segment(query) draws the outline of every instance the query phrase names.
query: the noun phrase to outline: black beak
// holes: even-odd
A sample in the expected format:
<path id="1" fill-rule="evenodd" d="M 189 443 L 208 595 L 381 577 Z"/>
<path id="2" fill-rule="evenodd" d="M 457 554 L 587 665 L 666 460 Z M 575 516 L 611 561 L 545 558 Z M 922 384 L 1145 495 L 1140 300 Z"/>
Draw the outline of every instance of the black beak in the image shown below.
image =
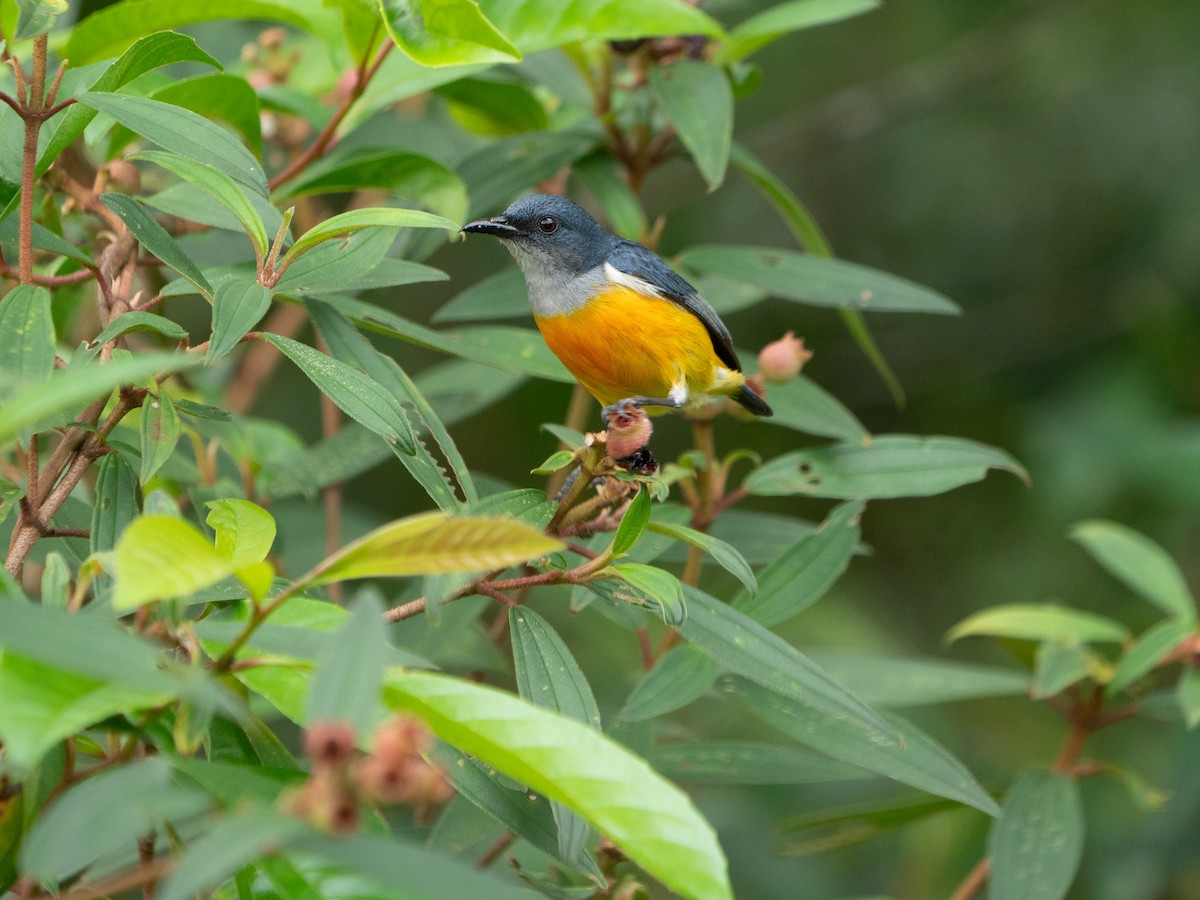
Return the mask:
<path id="1" fill-rule="evenodd" d="M 477 233 L 493 235 L 499 238 L 514 238 L 521 234 L 520 230 L 510 224 L 504 216 L 498 216 L 493 218 L 474 221 L 462 227 L 460 231 L 464 233 Z"/>

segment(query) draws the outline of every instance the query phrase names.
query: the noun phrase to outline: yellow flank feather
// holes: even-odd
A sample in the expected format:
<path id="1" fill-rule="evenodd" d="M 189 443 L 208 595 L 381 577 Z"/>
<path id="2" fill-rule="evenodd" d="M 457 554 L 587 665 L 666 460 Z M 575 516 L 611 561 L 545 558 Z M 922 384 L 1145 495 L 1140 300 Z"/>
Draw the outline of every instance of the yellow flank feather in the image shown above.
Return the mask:
<path id="1" fill-rule="evenodd" d="M 604 406 L 635 395 L 666 398 L 676 386 L 686 381 L 691 406 L 704 402 L 704 395 L 733 393 L 744 381 L 743 375 L 726 367 L 715 354 L 709 334 L 696 316 L 669 300 L 648 296 L 625 287 L 613 287 L 589 300 L 585 306 L 571 314 L 534 318 L 548 346 L 572 374 Z"/>

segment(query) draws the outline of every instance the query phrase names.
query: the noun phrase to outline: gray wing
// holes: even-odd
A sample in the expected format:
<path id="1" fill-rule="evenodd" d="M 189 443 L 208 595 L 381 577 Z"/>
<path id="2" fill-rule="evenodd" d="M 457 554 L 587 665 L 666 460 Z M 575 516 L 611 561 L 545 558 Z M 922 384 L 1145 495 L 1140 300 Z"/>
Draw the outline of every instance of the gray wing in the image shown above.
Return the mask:
<path id="1" fill-rule="evenodd" d="M 709 335 L 716 355 L 726 366 L 741 372 L 741 366 L 732 344 L 731 336 L 716 312 L 692 285 L 674 271 L 661 257 L 642 245 L 628 241 L 622 241 L 614 248 L 609 257 L 609 263 L 620 271 L 634 276 L 655 286 L 664 297 L 690 312 L 701 321 Z"/>

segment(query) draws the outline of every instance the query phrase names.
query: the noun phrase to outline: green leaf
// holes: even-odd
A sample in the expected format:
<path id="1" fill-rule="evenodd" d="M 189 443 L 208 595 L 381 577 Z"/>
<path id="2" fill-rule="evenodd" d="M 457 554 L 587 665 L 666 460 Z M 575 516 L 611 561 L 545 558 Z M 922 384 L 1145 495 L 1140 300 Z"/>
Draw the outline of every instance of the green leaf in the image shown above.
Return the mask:
<path id="1" fill-rule="evenodd" d="M 395 241 L 395 232 L 391 229 L 365 229 L 337 242 L 328 242 L 310 251 L 291 264 L 275 287 L 276 294 L 299 296 L 325 292 L 347 293 L 428 282 L 448 280 L 448 275 L 435 268 L 407 260 L 388 258 L 383 256 Z"/>
<path id="2" fill-rule="evenodd" d="M 116 609 L 130 609 L 152 601 L 184 596 L 215 583 L 233 572 L 234 568 L 230 560 L 218 552 L 195 526 L 181 519 L 164 515 L 145 515 L 138 518 L 125 529 L 113 552 L 117 583 L 112 603 Z"/>
<path id="3" fill-rule="evenodd" d="M 822 653 L 814 655 L 815 660 L 848 689 L 872 705 L 890 708 L 937 704 L 958 700 L 988 697 L 1027 695 L 1031 687 L 1028 672 L 1004 667 L 965 664 L 941 660 Z"/>
<path id="4" fill-rule="evenodd" d="M 418 210 L 394 208 L 365 208 L 342 213 L 325 220 L 302 235 L 286 253 L 280 263 L 280 270 L 284 270 L 297 258 L 320 243 L 338 238 L 364 228 L 376 227 L 397 228 L 443 228 L 454 232 L 458 226 L 443 217 Z"/>
<path id="5" fill-rule="evenodd" d="M 800 375 L 786 382 L 769 384 L 768 390 L 774 415 L 761 421 L 809 434 L 833 438 L 849 443 L 870 444 L 871 437 L 859 420 L 838 400 L 806 376 Z"/>
<path id="6" fill-rule="evenodd" d="M 752 494 L 771 496 L 800 494 L 812 496 L 851 499 L 887 498 L 934 495 L 981 479 L 993 468 L 1011 472 L 1028 481 L 1026 472 L 1008 453 L 972 441 L 946 437 L 920 437 L 905 435 L 875 436 L 869 444 L 839 444 L 787 453 L 770 461 L 749 475 L 743 484 Z"/>
<path id="7" fill-rule="evenodd" d="M 232 350 L 242 339 L 265 315 L 271 304 L 271 291 L 251 276 L 229 278 L 221 282 L 212 299 L 212 336 L 204 362 L 210 366 Z"/>
<path id="8" fill-rule="evenodd" d="M 1066 643 L 1107 642 L 1122 642 L 1129 637 L 1126 627 L 1115 621 L 1099 615 L 1052 604 L 1008 604 L 988 608 L 962 621 L 947 632 L 946 641 L 953 641 L 969 635 L 984 635 L 1042 641 L 1057 641 Z"/>
<path id="9" fill-rule="evenodd" d="M 128 32 L 121 35 L 127 48 L 89 87 L 98 92 L 113 92 L 150 71 L 173 63 L 194 62 L 221 68 L 217 60 L 199 48 L 193 38 L 166 30 L 130 42 L 136 33 Z M 77 102 L 46 124 L 54 130 L 38 160 L 37 173 L 43 175 L 62 151 L 81 135 L 96 115 L 96 110 Z M 72 30 L 67 47 L 76 46 L 81 32 L 86 32 L 98 16 L 90 16 Z M 80 53 L 72 53 L 68 50 L 63 56 L 77 66 L 88 63 Z M 115 8 L 125 12 L 137 6 L 152 14 L 144 0 L 140 3 L 124 3 Z M 158 11 L 183 4 L 157 5 Z M 99 16 L 112 12 L 113 8 L 100 11 Z"/>
<path id="10" fill-rule="evenodd" d="M 300 581 L 307 584 L 320 584 L 357 578 L 390 577 L 496 569 L 523 562 L 562 549 L 560 542 L 521 522 L 465 516 L 449 517 L 443 513 L 435 512 L 399 519 L 372 532 L 327 558 Z"/>
<path id="11" fill-rule="evenodd" d="M 206 163 L 189 158 L 187 154 L 166 153 L 161 151 L 143 151 L 130 158 L 150 161 L 166 169 L 194 186 L 216 201 L 235 217 L 253 242 L 258 260 L 264 258 L 268 250 L 268 238 L 261 218 L 239 184 L 225 172 Z"/>
<path id="12" fill-rule="evenodd" d="M 958 314 L 958 307 L 941 295 L 901 278 L 856 264 L 785 249 L 742 246 L 703 245 L 690 248 L 681 255 L 681 261 L 688 268 L 701 273 L 718 275 L 758 287 L 777 297 L 811 305 L 885 312 L 909 312 Z"/>
<path id="13" fill-rule="evenodd" d="M 596 198 L 604 210 L 613 233 L 630 240 L 637 240 L 647 233 L 646 215 L 639 199 L 619 173 L 617 165 L 607 153 L 598 153 L 577 162 L 573 167 L 571 175 L 585 186 Z"/>
<path id="14" fill-rule="evenodd" d="M 749 18 L 730 31 L 728 39 L 719 46 L 716 57 L 719 62 L 730 62 L 742 59 L 788 33 L 843 20 L 873 10 L 879 6 L 879 0 L 791 0 L 771 7 Z"/>
<path id="15" fill-rule="evenodd" d="M 1066 776 L 1041 770 L 1030 770 L 1021 775 L 1008 791 L 1004 801 L 1002 817 L 993 823 L 989 836 L 989 851 L 992 861 L 989 883 L 989 897 L 993 900 L 1056 900 L 1065 896 L 1075 876 L 1083 850 L 1084 825 L 1076 783 Z"/>
<path id="16" fill-rule="evenodd" d="M 33 389 L 45 382 L 53 371 L 55 356 L 55 330 L 51 312 L 51 294 L 44 286 L 18 285 L 0 299 L 0 400 L 22 389 Z"/>
<path id="17" fill-rule="evenodd" d="M 649 529 L 654 532 L 666 535 L 699 548 L 710 555 L 715 561 L 739 580 L 747 593 L 754 595 L 758 589 L 758 584 L 751 567 L 739 551 L 727 542 L 684 525 L 656 521 L 649 523 Z"/>
<path id="18" fill-rule="evenodd" d="M 732 785 L 758 785 L 814 783 L 861 779 L 868 776 L 863 769 L 843 763 L 816 752 L 790 746 L 750 741 L 728 740 L 661 744 L 652 748 L 647 759 L 661 774 L 674 780 L 703 784 Z"/>
<path id="19" fill-rule="evenodd" d="M 600 713 L 588 682 L 562 639 L 541 616 L 528 607 L 510 607 L 508 615 L 512 645 L 514 671 L 520 696 L 531 703 L 600 729 L 601 725 Z M 551 807 L 558 834 L 558 856 L 565 860 L 576 860 L 584 850 L 590 831 L 586 823 L 563 805 L 555 801 Z"/>
<path id="20" fill-rule="evenodd" d="M 137 240 L 160 260 L 182 275 L 198 289 L 203 296 L 212 301 L 213 289 L 200 270 L 174 239 L 153 217 L 140 202 L 131 197 L 115 193 L 106 193 L 100 198 L 106 207 L 119 216 Z"/>
<path id="21" fill-rule="evenodd" d="M 564 6 L 560 0 L 524 0 L 519 5 L 503 0 L 480 0 L 481 11 L 525 54 L 578 41 L 609 41 L 648 37 L 687 35 L 721 36 L 723 32 L 717 23 L 698 9 L 677 0 L 606 0 L 602 2 L 574 3 Z"/>
<path id="22" fill-rule="evenodd" d="M 684 645 L 673 648 L 656 662 L 653 668 L 642 677 L 633 690 L 620 714 L 621 721 L 638 722 L 661 716 L 690 704 L 708 692 L 715 682 L 720 669 L 714 660 L 694 646 Z"/>
<path id="23" fill-rule="evenodd" d="M 294 839 L 309 830 L 303 822 L 268 805 L 239 811 L 218 821 L 189 844 L 179 858 L 176 866 L 164 880 L 156 895 L 161 900 L 188 900 L 202 894 L 206 895 L 241 868 L 259 858 L 276 853 Z"/>
<path id="24" fill-rule="evenodd" d="M 530 471 L 530 474 L 545 476 L 561 470 L 572 464 L 575 458 L 574 452 L 568 450 L 558 450 L 552 454 L 541 464 Z"/>
<path id="25" fill-rule="evenodd" d="M 423 66 L 444 66 L 483 63 L 512 62 L 521 59 L 521 54 L 484 14 L 475 0 L 381 0 L 383 20 L 389 34 L 401 50 Z"/>
<path id="26" fill-rule="evenodd" d="M 372 730 L 380 719 L 380 689 L 388 659 L 389 646 L 382 622 L 384 610 L 382 603 L 374 596 L 364 593 L 357 600 L 345 624 L 326 644 L 314 672 L 306 706 L 306 720 L 310 727 L 317 722 L 337 721 L 351 723 L 360 739 Z"/>
<path id="27" fill-rule="evenodd" d="M 594 127 L 580 127 L 572 130 L 535 132 L 494 140 L 467 157 L 455 168 L 467 187 L 471 214 L 491 214 L 507 205 L 512 199 L 594 149 L 603 137 Z"/>
<path id="28" fill-rule="evenodd" d="M 655 774 L 646 763 L 590 727 L 533 706 L 505 692 L 441 675 L 404 673 L 385 688 L 385 697 L 394 708 L 410 711 L 424 718 L 436 735 L 550 798 L 565 803 L 618 845 L 629 857 L 677 894 L 698 900 L 720 900 L 732 897 L 724 856 L 713 831 L 682 792 Z"/>
<path id="29" fill-rule="evenodd" d="M 435 312 L 431 320 L 436 323 L 487 319 L 526 318 L 530 313 L 524 277 L 519 268 L 512 266 L 504 269 L 479 281 L 457 294 Z"/>
<path id="30" fill-rule="evenodd" d="M 141 456 L 140 481 L 143 485 L 152 478 L 173 453 L 181 433 L 181 427 L 178 415 L 168 394 L 160 389 L 158 395 L 148 394 L 141 408 L 140 440 Z"/>
<path id="31" fill-rule="evenodd" d="M 142 311 L 129 311 L 122 314 L 115 319 L 95 338 L 88 342 L 85 349 L 78 352 L 86 354 L 85 359 L 94 359 L 105 345 L 121 335 L 135 331 L 154 331 L 173 341 L 180 341 L 188 336 L 187 329 L 164 317 Z"/>
<path id="32" fill-rule="evenodd" d="M 1159 623 L 1144 632 L 1119 660 L 1106 688 L 1106 692 L 1110 697 L 1133 683 L 1159 665 L 1167 655 L 1195 632 L 1194 624 L 1174 619 Z"/>
<path id="33" fill-rule="evenodd" d="M 1182 714 L 1186 727 L 1190 730 L 1194 730 L 1200 723 L 1200 671 L 1190 666 L 1185 666 L 1180 676 L 1176 691 L 1176 700 Z"/>
<path id="34" fill-rule="evenodd" d="M 26 391 L 8 400 L 0 409 L 0 444 L 9 441 L 23 429 L 61 416 L 105 395 L 122 384 L 135 383 L 154 375 L 178 371 L 195 366 L 200 361 L 182 354 L 147 353 L 110 361 L 102 365 L 88 364 L 55 371 L 37 390 Z"/>
<path id="35" fill-rule="evenodd" d="M 348 415 L 373 432 L 381 436 L 392 446 L 409 455 L 415 454 L 415 438 L 410 424 L 398 400 L 375 381 L 356 369 L 313 348 L 283 336 L 265 333 L 260 337 L 275 346 L 295 363 L 314 384 L 323 393 Z"/>
<path id="36" fill-rule="evenodd" d="M 1132 590 L 1170 615 L 1189 623 L 1197 622 L 1196 604 L 1180 569 L 1160 546 L 1138 532 L 1113 522 L 1094 520 L 1080 523 L 1072 529 L 1071 534 L 1098 563 Z"/>
<path id="37" fill-rule="evenodd" d="M 256 156 L 261 156 L 262 145 L 261 130 L 261 116 L 258 95 L 244 77 L 222 73 L 209 73 L 172 81 L 149 93 L 150 98 L 189 110 L 210 119 L 215 119 L 229 124 L 244 138 Z M 113 134 L 109 148 L 110 155 L 125 146 L 133 137 L 126 129 Z"/>
<path id="38" fill-rule="evenodd" d="M 657 567 L 638 563 L 623 563 L 610 567 L 610 570 L 651 601 L 657 608 L 666 624 L 676 627 L 680 626 L 686 621 L 688 614 L 683 592 L 683 587 L 676 576 Z"/>
<path id="39" fill-rule="evenodd" d="M 47 554 L 45 565 L 41 580 L 41 600 L 44 605 L 62 608 L 67 606 L 70 588 L 71 574 L 70 568 L 61 553 L 54 551 Z"/>
<path id="40" fill-rule="evenodd" d="M 790 857 L 821 853 L 870 840 L 933 815 L 959 808 L 954 802 L 943 799 L 930 799 L 923 794 L 917 797 L 881 798 L 854 804 L 847 804 L 790 817 L 780 824 L 780 831 L 787 837 L 778 849 L 778 854 Z"/>
<path id="41" fill-rule="evenodd" d="M 467 216 L 467 198 L 463 182 L 457 175 L 437 161 L 418 154 L 382 148 L 358 148 L 348 151 L 335 150 L 330 156 L 309 166 L 282 187 L 282 197 L 286 198 L 325 193 L 348 193 L 363 189 L 384 189 L 398 196 L 422 205 L 452 221 L 461 221 Z"/>
<path id="42" fill-rule="evenodd" d="M 89 91 L 77 96 L 78 102 L 109 115 L 134 132 L 166 150 L 215 169 L 265 196 L 269 195 L 266 178 L 258 161 L 238 138 L 222 127 L 195 113 L 180 107 L 147 98 L 115 93 Z"/>
<path id="43" fill-rule="evenodd" d="M 459 125 L 469 132 L 491 136 L 501 136 L 545 129 L 549 124 L 546 110 L 533 90 L 520 83 L 479 78 L 461 78 L 436 87 L 434 93 L 447 102 L 450 114 Z"/>
<path id="44" fill-rule="evenodd" d="M 53 885 L 112 853 L 136 845 L 137 841 L 166 821 L 177 825 L 197 817 L 207 806 L 207 799 L 202 793 L 172 784 L 170 764 L 161 757 L 127 763 L 83 780 L 66 791 L 36 822 L 21 847 L 21 870 L 39 881 Z"/>
<path id="45" fill-rule="evenodd" d="M 695 588 L 684 587 L 689 613 L 687 620 L 677 627 L 683 637 L 707 653 L 728 670 L 739 674 L 780 695 L 811 706 L 825 715 L 838 718 L 849 729 L 857 729 L 862 733 L 887 733 L 890 729 L 879 714 L 851 694 L 809 659 L 784 640 L 745 615 Z"/>
<path id="46" fill-rule="evenodd" d="M 649 490 L 640 488 L 622 517 L 610 548 L 614 557 L 623 556 L 634 546 L 649 523 L 652 503 Z"/>
<path id="47" fill-rule="evenodd" d="M 256 504 L 242 499 L 231 498 L 209 501 L 205 505 L 209 510 L 205 520 L 206 524 L 215 531 L 215 550 L 226 558 L 235 569 L 265 560 L 274 542 L 276 534 L 276 523 L 270 513 Z"/>
<path id="48" fill-rule="evenodd" d="M 1059 694 L 1068 687 L 1082 680 L 1095 670 L 1096 659 L 1085 647 L 1075 643 L 1063 643 L 1048 641 L 1039 645 L 1036 656 L 1031 696 L 1035 699 L 1043 699 Z"/>
<path id="49" fill-rule="evenodd" d="M 709 63 L 685 59 L 666 65 L 650 66 L 649 85 L 658 105 L 695 162 L 711 192 L 723 182 L 729 157 L 733 130 L 733 93 L 723 68 Z"/>
<path id="50" fill-rule="evenodd" d="M 119 453 L 107 454 L 99 461 L 89 541 L 90 552 L 94 554 L 113 549 L 124 530 L 136 517 L 140 510 L 138 495 L 138 475 Z"/>
<path id="51" fill-rule="evenodd" d="M 67 0 L 16 0 L 17 10 L 17 21 L 13 36 L 14 41 L 21 41 L 44 34 L 51 29 L 57 16 L 67 11 L 68 7 Z"/>
<path id="52" fill-rule="evenodd" d="M 837 506 L 815 532 L 806 535 L 763 570 L 758 580 L 757 593 L 747 589 L 734 598 L 732 604 L 736 609 L 769 628 L 786 621 L 818 601 L 845 571 L 858 546 L 860 535 L 860 521 L 865 505 L 862 501 L 850 501 Z"/>
<path id="53" fill-rule="evenodd" d="M 725 676 L 717 683 L 723 693 L 737 700 L 766 722 L 792 738 L 830 757 L 937 795 L 953 799 L 994 816 L 999 814 L 999 808 L 963 765 L 930 737 L 905 720 L 893 714 L 885 714 L 887 731 L 863 727 L 840 716 L 807 706 L 741 678 Z"/>

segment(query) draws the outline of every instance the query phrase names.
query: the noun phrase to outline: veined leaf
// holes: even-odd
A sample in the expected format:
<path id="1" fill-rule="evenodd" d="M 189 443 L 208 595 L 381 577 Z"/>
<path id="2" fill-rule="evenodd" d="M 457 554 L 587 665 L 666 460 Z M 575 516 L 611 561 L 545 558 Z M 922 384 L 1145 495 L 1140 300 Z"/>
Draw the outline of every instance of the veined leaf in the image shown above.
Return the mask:
<path id="1" fill-rule="evenodd" d="M 869 776 L 863 769 L 840 762 L 822 754 L 790 746 L 749 741 L 727 740 L 659 744 L 652 748 L 647 758 L 655 769 L 671 779 L 696 783 L 732 785 L 817 783 L 861 779 Z"/>
<path id="2" fill-rule="evenodd" d="M 233 572 L 234 567 L 230 560 L 220 554 L 196 527 L 181 519 L 165 515 L 145 515 L 138 518 L 126 528 L 115 548 L 116 585 L 112 604 L 118 609 L 130 609 L 151 601 L 183 596 L 215 583 Z"/>
<path id="3" fill-rule="evenodd" d="M 668 65 L 650 66 L 649 85 L 659 106 L 695 162 L 711 192 L 723 182 L 729 157 L 733 130 L 733 93 L 723 68 L 712 64 L 693 60 L 681 60 Z"/>
<path id="4" fill-rule="evenodd" d="M 640 563 L 620 563 L 609 568 L 616 574 L 656 607 L 666 624 L 676 627 L 680 626 L 687 620 L 687 611 L 683 591 L 683 587 L 676 576 L 660 568 Z"/>
<path id="5" fill-rule="evenodd" d="M 786 382 L 769 384 L 768 390 L 774 415 L 761 421 L 770 424 L 785 427 L 808 434 L 833 438 L 849 443 L 870 444 L 871 437 L 859 420 L 838 400 L 810 379 L 800 375 Z"/>
<path id="6" fill-rule="evenodd" d="M 212 301 L 213 289 L 201 271 L 167 231 L 159 224 L 140 202 L 131 197 L 116 193 L 108 193 L 101 196 L 101 202 L 124 222 L 136 239 L 162 262 L 181 274 L 198 289 L 203 296 Z"/>
<path id="7" fill-rule="evenodd" d="M 711 829 L 682 792 L 655 774 L 644 761 L 589 727 L 521 701 L 505 692 L 441 675 L 408 672 L 385 687 L 385 698 L 394 708 L 411 711 L 424 718 L 436 735 L 537 791 L 570 807 L 611 839 L 638 864 L 676 893 L 695 900 L 720 900 L 732 897 L 724 856 Z"/>
<path id="8" fill-rule="evenodd" d="M 936 659 L 925 659 L 823 653 L 814 655 L 814 659 L 850 690 L 872 705 L 894 708 L 943 703 L 957 700 L 999 696 L 1020 696 L 1029 694 L 1030 680 L 1028 673 L 1020 669 L 958 663 Z"/>
<path id="9" fill-rule="evenodd" d="M 51 313 L 51 294 L 44 286 L 18 285 L 0 299 L 0 399 L 5 398 L 20 389 L 33 389 L 45 382 L 53 371 L 55 355 L 55 331 Z"/>
<path id="10" fill-rule="evenodd" d="M 482 11 L 524 54 L 577 41 L 613 40 L 676 35 L 692 35 L 721 36 L 722 30 L 715 21 L 696 8 L 676 0 L 608 0 L 598 3 L 576 3 L 564 7 L 559 0 L 524 0 L 519 5 L 503 0 L 478 0 Z"/>
<path id="11" fill-rule="evenodd" d="M 1128 630 L 1119 623 L 1100 615 L 1051 604 L 1007 604 L 988 608 L 962 621 L 947 633 L 946 641 L 953 641 L 965 636 L 984 635 L 1041 641 L 1084 642 L 1123 642 L 1128 636 Z"/>
<path id="12" fill-rule="evenodd" d="M 1195 601 L 1178 566 L 1160 546 L 1136 531 L 1112 522 L 1089 521 L 1080 523 L 1073 528 L 1071 534 L 1098 563 L 1134 591 L 1169 614 L 1189 623 L 1198 621 Z"/>
<path id="13" fill-rule="evenodd" d="M 651 512 L 651 498 L 648 490 L 639 488 L 638 492 L 626 510 L 619 525 L 611 546 L 611 551 L 614 557 L 619 557 L 627 553 L 637 542 L 650 520 Z M 561 453 L 566 452 L 570 458 L 574 456 L 568 451 L 558 451 Z"/>
<path id="14" fill-rule="evenodd" d="M 519 61 L 521 54 L 484 14 L 475 0 L 381 0 L 384 24 L 395 43 L 407 55 L 424 66 L 442 66 Z"/>
<path id="15" fill-rule="evenodd" d="M 960 808 L 954 801 L 919 795 L 894 798 L 881 798 L 859 803 L 841 805 L 788 818 L 779 827 L 785 837 L 778 851 L 783 856 L 801 856 L 829 851 L 863 842 L 936 814 Z"/>
<path id="16" fill-rule="evenodd" d="M 313 585 L 358 578 L 404 576 L 494 569 L 523 562 L 563 548 L 561 543 L 521 522 L 465 516 L 453 517 L 438 512 L 413 516 L 390 523 L 353 542 L 322 562 L 300 582 Z"/>
<path id="17" fill-rule="evenodd" d="M 17 17 L 13 40 L 20 41 L 44 34 L 50 30 L 57 16 L 67 11 L 68 5 L 67 0 L 16 0 Z"/>
<path id="18" fill-rule="evenodd" d="M 209 510 L 205 522 L 215 533 L 215 549 L 236 569 L 265 560 L 274 542 L 276 531 L 275 521 L 269 512 L 252 502 L 235 498 L 210 501 L 205 504 Z"/>
<path id="19" fill-rule="evenodd" d="M 753 571 L 749 564 L 738 550 L 725 541 L 684 525 L 657 521 L 651 521 L 648 526 L 651 531 L 666 535 L 696 547 L 708 554 L 723 568 L 737 578 L 743 586 L 746 593 L 753 595 L 758 591 L 758 584 Z"/>
<path id="20" fill-rule="evenodd" d="M 1003 816 L 993 823 L 989 837 L 989 848 L 992 864 L 989 882 L 989 897 L 995 900 L 1057 900 L 1065 896 L 1075 876 L 1083 850 L 1084 827 L 1076 783 L 1065 775 L 1039 770 L 1031 770 L 1024 773 L 1010 788 L 1004 800 Z"/>
<path id="21" fill-rule="evenodd" d="M 262 318 L 270 307 L 272 297 L 269 289 L 250 276 L 236 276 L 221 282 L 212 299 L 212 335 L 205 360 L 206 365 L 211 365 L 232 350 L 241 340 Z"/>
<path id="22" fill-rule="evenodd" d="M 653 668 L 642 677 L 633 690 L 620 714 L 621 721 L 638 722 L 657 717 L 688 705 L 701 697 L 711 689 L 719 673 L 719 667 L 715 661 L 695 646 L 685 645 L 673 648 L 655 664 Z"/>
<path id="23" fill-rule="evenodd" d="M 524 277 L 519 268 L 513 266 L 501 270 L 468 287 L 457 294 L 435 312 L 431 320 L 436 323 L 491 319 L 518 318 L 524 319 L 530 312 L 526 291 Z"/>
<path id="24" fill-rule="evenodd" d="M 332 217 L 315 226 L 300 237 L 286 253 L 280 263 L 280 269 L 285 269 L 295 259 L 320 243 L 369 227 L 403 228 L 443 228 L 452 231 L 458 229 L 454 223 L 440 216 L 418 210 L 393 208 L 369 208 L 349 211 Z"/>
<path id="25" fill-rule="evenodd" d="M 1106 692 L 1110 697 L 1134 682 L 1152 670 L 1173 650 L 1196 631 L 1195 625 L 1184 621 L 1173 619 L 1161 622 L 1144 632 L 1119 660 L 1106 688 Z"/>
<path id="26" fill-rule="evenodd" d="M 173 453 L 181 432 L 179 417 L 168 394 L 160 388 L 158 395 L 148 395 L 141 408 L 140 440 L 141 454 L 141 465 L 139 479 L 143 485 L 152 478 Z"/>

